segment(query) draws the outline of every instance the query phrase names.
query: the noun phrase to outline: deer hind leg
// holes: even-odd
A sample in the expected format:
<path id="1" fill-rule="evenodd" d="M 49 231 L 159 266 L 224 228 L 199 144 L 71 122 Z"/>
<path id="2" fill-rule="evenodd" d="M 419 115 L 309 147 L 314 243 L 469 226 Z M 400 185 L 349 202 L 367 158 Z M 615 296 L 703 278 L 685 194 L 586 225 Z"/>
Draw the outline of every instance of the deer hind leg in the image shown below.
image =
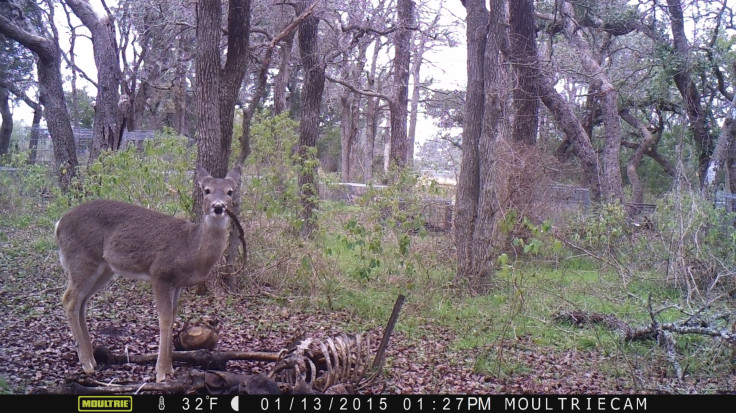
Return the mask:
<path id="1" fill-rule="evenodd" d="M 177 303 L 181 288 L 176 288 L 164 282 L 154 282 L 153 287 L 159 319 L 160 337 L 159 349 L 156 367 L 156 381 L 160 382 L 166 379 L 167 376 L 172 376 L 174 372 L 172 362 L 172 345 L 173 325 L 175 314 L 177 307 Z"/>
<path id="2" fill-rule="evenodd" d="M 105 263 L 86 265 L 79 263 L 72 266 L 62 261 L 68 274 L 68 286 L 63 296 L 62 301 L 71 330 L 77 345 L 77 350 L 80 362 L 85 373 L 92 373 L 96 366 L 93 354 L 93 348 L 85 318 L 86 306 L 90 297 L 101 288 L 105 286 L 113 275 L 112 270 Z"/>

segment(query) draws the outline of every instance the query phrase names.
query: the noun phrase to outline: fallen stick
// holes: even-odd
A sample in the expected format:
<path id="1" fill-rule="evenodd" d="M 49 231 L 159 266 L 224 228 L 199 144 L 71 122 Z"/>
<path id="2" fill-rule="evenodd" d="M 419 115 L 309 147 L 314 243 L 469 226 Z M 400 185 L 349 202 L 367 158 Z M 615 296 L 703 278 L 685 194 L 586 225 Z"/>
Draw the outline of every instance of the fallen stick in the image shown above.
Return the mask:
<path id="1" fill-rule="evenodd" d="M 194 350 L 192 351 L 174 351 L 172 354 L 172 360 L 178 362 L 182 362 L 208 369 L 224 370 L 227 362 L 233 360 L 242 360 L 275 362 L 281 359 L 283 353 L 269 352 L 225 351 L 201 350 Z M 98 363 L 110 365 L 131 363 L 140 364 L 146 364 L 156 362 L 158 355 L 154 354 L 130 355 L 118 355 L 113 353 L 108 349 L 104 347 L 99 347 L 95 349 L 95 359 Z"/>

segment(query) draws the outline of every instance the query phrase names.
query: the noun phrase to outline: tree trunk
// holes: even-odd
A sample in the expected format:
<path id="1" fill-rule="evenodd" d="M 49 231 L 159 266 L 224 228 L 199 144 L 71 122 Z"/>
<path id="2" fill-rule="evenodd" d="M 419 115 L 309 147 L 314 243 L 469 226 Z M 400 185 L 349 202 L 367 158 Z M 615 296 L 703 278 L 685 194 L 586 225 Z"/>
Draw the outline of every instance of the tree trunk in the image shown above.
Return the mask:
<path id="1" fill-rule="evenodd" d="M 476 292 L 485 290 L 493 272 L 493 252 L 497 246 L 494 239 L 499 210 L 496 197 L 496 181 L 493 175 L 494 157 L 494 144 L 502 130 L 504 98 L 502 68 L 500 58 L 500 52 L 505 34 L 505 1 L 494 1 L 489 14 L 483 0 L 465 0 L 467 14 L 467 39 L 468 77 L 462 147 L 463 153 L 457 191 L 456 216 L 456 237 L 458 261 L 456 283 L 465 283 Z"/>
<path id="2" fill-rule="evenodd" d="M 609 202 L 623 202 L 623 185 L 620 167 L 620 150 L 622 138 L 620 122 L 618 112 L 618 92 L 594 56 L 588 44 L 579 33 L 573 7 L 568 1 L 563 1 L 562 10 L 565 21 L 564 28 L 566 36 L 576 49 L 584 69 L 591 78 L 591 90 L 599 93 L 605 131 L 605 139 L 603 157 L 603 198 Z"/>
<path id="3" fill-rule="evenodd" d="M 60 187 L 64 191 L 68 190 L 72 178 L 76 176 L 78 163 L 76 152 L 76 147 L 69 117 L 69 113 L 64 98 L 63 82 L 61 71 L 61 54 L 57 41 L 27 32 L 19 27 L 4 16 L 0 16 L 0 32 L 20 43 L 38 56 L 37 66 L 39 93 L 39 101 L 44 106 L 47 122 L 47 127 L 51 136 L 54 155 Z"/>
<path id="4" fill-rule="evenodd" d="M 412 0 L 397 0 L 398 29 L 395 34 L 394 80 L 394 95 L 389 103 L 390 111 L 391 142 L 390 155 L 390 163 L 400 171 L 408 164 L 407 118 L 408 114 L 408 88 L 410 67 L 411 39 L 411 28 L 414 24 L 414 4 Z"/>
<path id="5" fill-rule="evenodd" d="M 601 194 L 601 185 L 599 177 L 599 163 L 597 155 L 581 123 L 577 118 L 573 108 L 559 93 L 555 88 L 550 77 L 539 69 L 539 63 L 538 58 L 535 63 L 540 100 L 551 113 L 556 123 L 565 135 L 582 165 L 586 186 L 590 189 L 592 199 L 599 199 Z"/>
<path id="6" fill-rule="evenodd" d="M 278 70 L 274 80 L 273 93 L 274 104 L 272 113 L 276 116 L 287 110 L 287 99 L 288 85 L 290 77 L 290 64 L 294 39 L 296 31 L 292 31 L 286 37 L 283 42 L 280 42 L 278 56 L 279 54 Z M 285 27 L 290 15 L 286 10 L 286 6 L 281 6 L 282 11 L 281 15 L 282 25 Z"/>
<path id="7" fill-rule="evenodd" d="M 724 190 L 731 194 L 736 194 L 736 135 L 730 140 L 730 145 L 728 149 L 726 165 L 726 171 L 727 181 L 724 186 Z M 733 199 L 729 206 L 731 211 L 736 211 L 736 203 Z"/>
<path id="8" fill-rule="evenodd" d="M 36 164 L 37 158 L 38 148 L 38 144 L 40 136 L 40 124 L 42 117 L 43 112 L 39 104 L 35 106 L 32 121 L 32 125 L 30 138 L 29 143 L 29 153 L 28 164 Z"/>
<path id="9" fill-rule="evenodd" d="M 40 132 L 40 124 L 42 117 L 42 109 L 39 103 L 30 99 L 26 93 L 20 89 L 13 83 L 9 83 L 6 80 L 0 79 L 0 90 L 5 89 L 25 102 L 34 112 L 29 143 L 29 153 L 28 164 L 35 164 L 37 156 L 37 151 Z M 9 107 L 7 109 L 9 113 Z"/>
<path id="10" fill-rule="evenodd" d="M 98 72 L 97 93 L 95 104 L 95 110 L 93 140 L 89 161 L 96 159 L 101 151 L 106 149 L 117 150 L 120 146 L 120 127 L 123 116 L 118 107 L 120 96 L 119 90 L 122 84 L 122 75 L 118 55 L 114 21 L 112 16 L 99 17 L 87 0 L 66 0 L 67 4 L 90 32 L 93 46 L 95 64 Z"/>
<path id="11" fill-rule="evenodd" d="M 656 137 L 647 129 L 646 124 L 626 110 L 622 110 L 620 114 L 621 118 L 633 127 L 637 129 L 642 136 L 642 141 L 635 150 L 634 154 L 629 161 L 626 168 L 627 176 L 632 188 L 632 196 L 631 203 L 640 204 L 644 202 L 643 187 L 640 179 L 638 175 L 638 168 L 642 160 L 645 153 L 651 151 L 656 143 Z"/>
<path id="12" fill-rule="evenodd" d="M 413 167 L 414 149 L 416 138 L 416 130 L 418 119 L 419 100 L 420 98 L 420 75 L 424 52 L 425 52 L 426 46 L 424 38 L 421 38 L 416 48 L 411 69 L 411 74 L 413 81 L 412 94 L 410 102 L 408 137 L 407 148 L 408 152 L 407 157 L 408 165 Z"/>
<path id="13" fill-rule="evenodd" d="M 212 176 L 222 178 L 227 174 L 231 152 L 235 104 L 244 76 L 247 64 L 250 24 L 251 0 L 230 0 L 227 13 L 227 60 L 222 66 L 220 45 L 221 41 L 223 12 L 221 0 L 202 0 L 197 3 L 197 41 L 195 69 L 196 73 L 197 113 L 197 165 L 205 168 Z M 238 257 L 238 237 L 232 235 L 232 227 L 230 239 L 225 255 L 228 266 L 236 269 Z M 195 201 L 194 208 L 196 220 L 200 219 L 202 208 L 203 196 L 194 182 Z M 236 189 L 233 199 L 233 214 L 238 215 L 240 207 L 240 192 Z M 229 277 L 223 280 L 231 289 L 235 286 L 235 278 Z"/>
<path id="14" fill-rule="evenodd" d="M 373 181 L 373 170 L 375 146 L 375 142 L 379 121 L 379 110 L 380 100 L 376 97 L 367 97 L 365 119 L 366 117 L 366 129 L 364 151 L 364 181 L 367 185 Z M 381 43 L 379 38 L 374 44 L 370 70 L 368 74 L 368 86 L 369 90 L 378 90 L 376 82 L 377 65 L 378 55 L 381 48 Z"/>
<path id="15" fill-rule="evenodd" d="M 532 66 L 537 57 L 536 30 L 534 19 L 534 0 L 515 0 L 509 2 L 510 44 L 510 58 L 517 82 L 513 91 L 514 117 L 511 136 L 514 141 L 520 142 L 530 145 L 535 145 L 537 140 L 537 133 L 539 121 L 539 93 L 537 89 L 537 82 L 534 78 L 535 74 Z"/>
<path id="16" fill-rule="evenodd" d="M 734 138 L 734 119 L 728 116 L 724 121 L 714 150 L 709 163 L 702 189 L 702 193 L 709 199 L 714 200 L 717 189 L 717 181 L 719 173 L 726 163 L 729 149 L 733 145 L 732 142 Z"/>
<path id="17" fill-rule="evenodd" d="M 0 117 L 1 121 L 0 132 L 0 156 L 4 155 L 9 153 L 10 143 L 13 127 L 13 119 L 9 104 L 10 94 L 7 88 L 0 87 Z"/>
<path id="18" fill-rule="evenodd" d="M 677 56 L 674 60 L 674 81 L 684 101 L 687 114 L 694 140 L 699 150 L 699 173 L 701 188 L 704 183 L 711 153 L 713 149 L 712 137 L 706 123 L 706 114 L 701 105 L 701 95 L 692 78 L 690 67 L 693 63 L 688 40 L 685 33 L 683 10 L 679 0 L 667 0 L 667 9 L 669 14 L 674 44 L 674 50 Z"/>
<path id="19" fill-rule="evenodd" d="M 346 89 L 340 99 L 341 105 L 341 119 L 340 123 L 341 135 L 341 161 L 340 165 L 341 177 L 341 182 L 350 182 L 351 156 L 351 148 L 353 144 L 354 135 L 352 133 L 352 122 L 353 110 L 352 112 L 353 101 L 355 98 L 350 91 Z"/>
<path id="20" fill-rule="evenodd" d="M 205 0 L 197 3 L 197 43 L 195 59 L 197 106 L 197 165 L 209 171 L 212 176 L 220 178 L 224 177 L 228 164 L 230 145 L 223 139 L 220 114 L 221 90 L 222 82 L 220 52 L 221 28 L 221 2 L 217 0 Z M 201 215 L 202 207 L 202 196 L 198 195 L 194 211 L 197 216 Z"/>
<path id="21" fill-rule="evenodd" d="M 229 0 L 227 28 L 227 59 L 221 74 L 222 79 L 220 83 L 220 123 L 222 140 L 220 144 L 222 149 L 221 157 L 222 175 L 223 178 L 229 169 L 235 110 L 235 106 L 247 68 L 249 54 L 248 50 L 249 44 L 251 9 L 251 0 Z M 241 202 L 239 198 L 234 203 L 238 208 Z"/>
<path id="22" fill-rule="evenodd" d="M 539 56 L 523 53 L 524 70 L 524 82 L 529 81 L 527 93 L 536 91 L 536 95 L 549 111 L 558 126 L 565 135 L 565 139 L 555 153 L 561 159 L 570 147 L 580 161 L 583 169 L 585 185 L 589 188 L 592 198 L 600 199 L 599 161 L 597 155 L 585 130 L 576 115 L 573 106 L 565 100 L 555 88 L 551 75 L 545 72 L 541 65 Z M 509 41 L 512 48 L 516 48 L 512 42 L 527 40 L 529 35 L 527 25 L 534 20 L 534 13 L 533 2 L 515 0 L 510 3 L 510 13 L 513 13 L 513 22 L 511 23 L 512 37 Z M 516 141 L 526 141 L 529 132 L 521 132 L 523 126 L 515 122 L 513 131 Z M 520 26 L 526 27 L 524 37 L 516 33 L 522 30 Z M 517 112 L 521 109 L 516 104 L 515 108 Z M 517 56 L 514 51 L 511 56 Z"/>
<path id="23" fill-rule="evenodd" d="M 325 81 L 325 69 L 319 58 L 318 30 L 319 20 L 318 16 L 310 15 L 301 22 L 298 32 L 298 42 L 301 61 L 305 73 L 301 96 L 301 103 L 298 146 L 299 166 L 300 167 L 298 181 L 302 209 L 300 213 L 303 223 L 300 233 L 305 236 L 310 236 L 316 228 L 317 222 L 313 215 L 317 202 L 317 186 L 316 177 L 317 173 L 316 156 L 316 144 L 319 133 L 320 115 L 320 109 Z M 298 13 L 302 13 L 310 4 L 311 0 L 299 0 L 296 4 Z"/>
<path id="24" fill-rule="evenodd" d="M 247 63 L 247 51 L 250 26 L 250 0 L 233 0 L 229 2 L 227 40 L 227 59 L 225 64 L 221 65 L 221 53 L 220 49 L 222 13 L 221 0 L 204 0 L 197 3 L 197 13 L 198 17 L 196 58 L 195 69 L 196 73 L 198 152 L 196 165 L 204 167 L 212 176 L 222 178 L 227 173 L 231 151 L 235 103 L 244 76 Z M 200 214 L 202 198 L 200 191 L 194 191 L 199 195 L 195 204 L 195 213 Z"/>

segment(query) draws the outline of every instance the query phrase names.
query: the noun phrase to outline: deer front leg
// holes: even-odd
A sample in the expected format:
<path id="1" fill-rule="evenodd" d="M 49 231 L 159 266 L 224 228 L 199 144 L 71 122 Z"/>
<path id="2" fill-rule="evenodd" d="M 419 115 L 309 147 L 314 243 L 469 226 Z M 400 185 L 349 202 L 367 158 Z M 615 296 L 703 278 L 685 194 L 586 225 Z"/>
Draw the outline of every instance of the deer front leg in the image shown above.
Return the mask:
<path id="1" fill-rule="evenodd" d="M 156 304 L 159 318 L 160 338 L 159 349 L 156 367 L 156 381 L 160 382 L 166 379 L 167 376 L 172 376 L 174 372 L 172 362 L 172 340 L 175 303 L 177 296 L 177 289 L 163 282 L 160 282 L 153 285 Z"/>

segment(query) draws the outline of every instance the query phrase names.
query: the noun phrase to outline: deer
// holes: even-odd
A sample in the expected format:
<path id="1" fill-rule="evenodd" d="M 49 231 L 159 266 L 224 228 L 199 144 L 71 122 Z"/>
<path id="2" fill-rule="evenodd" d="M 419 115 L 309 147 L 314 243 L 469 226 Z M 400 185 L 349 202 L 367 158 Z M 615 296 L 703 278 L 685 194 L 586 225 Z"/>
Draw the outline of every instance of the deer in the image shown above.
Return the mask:
<path id="1" fill-rule="evenodd" d="M 90 298 L 105 286 L 116 275 L 130 279 L 151 282 L 159 323 L 159 345 L 156 366 L 156 383 L 174 375 L 172 360 L 172 342 L 173 326 L 180 294 L 183 288 L 205 281 L 210 271 L 223 254 L 228 243 L 232 197 L 241 174 L 240 166 L 236 166 L 222 179 L 214 178 L 202 167 L 196 168 L 196 179 L 204 197 L 202 219 L 198 224 L 128 203 L 110 200 L 94 200 L 83 203 L 71 209 L 56 223 L 55 230 L 61 264 L 68 278 L 67 288 L 61 300 L 76 343 L 79 361 L 85 373 L 92 374 L 97 366 L 93 354 L 93 348 L 85 318 L 86 307 Z"/>

